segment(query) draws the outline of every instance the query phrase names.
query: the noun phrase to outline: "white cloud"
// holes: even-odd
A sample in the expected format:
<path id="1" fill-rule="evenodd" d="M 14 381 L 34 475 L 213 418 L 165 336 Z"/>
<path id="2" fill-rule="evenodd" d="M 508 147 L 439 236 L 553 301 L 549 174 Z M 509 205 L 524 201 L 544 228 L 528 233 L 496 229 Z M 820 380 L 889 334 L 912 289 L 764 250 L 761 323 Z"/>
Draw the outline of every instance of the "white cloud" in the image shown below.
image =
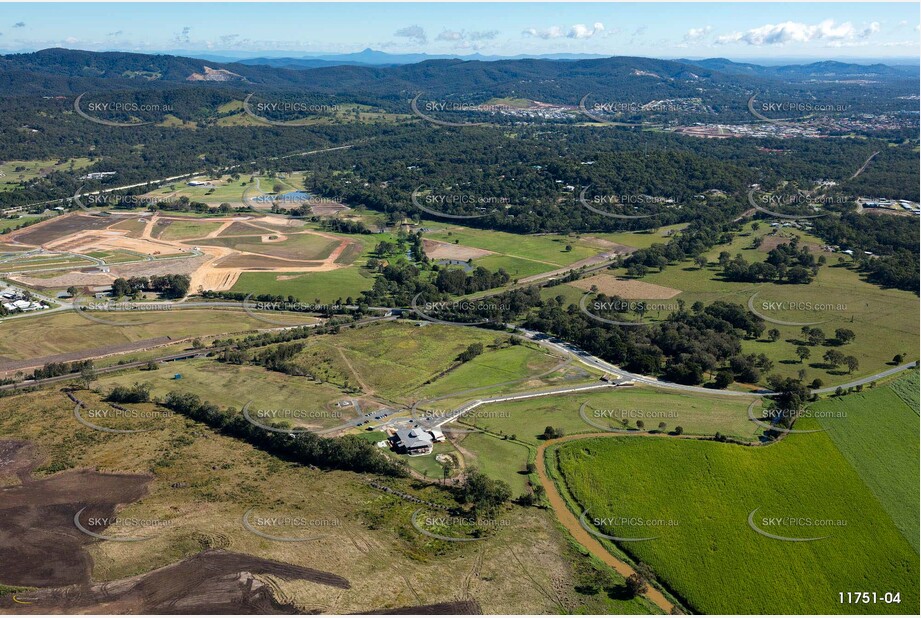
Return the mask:
<path id="1" fill-rule="evenodd" d="M 595 22 L 591 28 L 588 27 L 583 24 L 576 24 L 572 26 L 567 34 L 568 38 L 582 39 L 586 39 L 602 33 L 605 29 L 603 23 L 599 22 Z"/>
<path id="2" fill-rule="evenodd" d="M 534 28 L 525 29 L 522 34 L 539 38 L 546 40 L 560 38 L 564 37 L 576 39 L 589 39 L 596 35 L 600 35 L 606 30 L 602 22 L 596 22 L 590 27 L 583 24 L 575 24 L 566 29 L 561 26 L 554 26 L 541 30 Z"/>
<path id="3" fill-rule="evenodd" d="M 754 46 L 773 45 L 783 45 L 787 43 L 807 43 L 815 41 L 820 41 L 834 45 L 858 41 L 878 32 L 880 28 L 879 22 L 873 22 L 867 27 L 862 30 L 855 28 L 851 22 L 844 22 L 838 25 L 834 20 L 828 19 L 814 25 L 789 21 L 777 24 L 769 24 L 751 29 L 745 32 L 737 32 L 717 37 L 716 44 L 738 43 L 739 42 Z"/>
<path id="4" fill-rule="evenodd" d="M 686 42 L 692 42 L 700 40 L 712 31 L 712 27 L 710 25 L 700 28 L 692 28 L 684 35 L 683 40 Z"/>
<path id="5" fill-rule="evenodd" d="M 417 25 L 412 25 L 400 29 L 395 32 L 394 36 L 406 38 L 418 44 L 425 44 L 428 40 L 425 32 L 423 28 Z"/>

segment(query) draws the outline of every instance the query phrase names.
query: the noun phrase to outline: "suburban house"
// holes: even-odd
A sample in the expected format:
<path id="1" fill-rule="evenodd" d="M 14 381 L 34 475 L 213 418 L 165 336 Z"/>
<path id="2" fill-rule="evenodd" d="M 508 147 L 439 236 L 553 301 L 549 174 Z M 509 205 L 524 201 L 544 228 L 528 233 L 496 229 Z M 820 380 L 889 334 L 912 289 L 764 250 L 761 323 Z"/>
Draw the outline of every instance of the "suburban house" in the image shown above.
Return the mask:
<path id="1" fill-rule="evenodd" d="M 390 437 L 390 442 L 392 447 L 395 451 L 409 455 L 424 455 L 432 452 L 434 443 L 441 442 L 445 440 L 444 434 L 437 428 L 430 429 L 414 428 L 412 429 L 400 429 Z"/>

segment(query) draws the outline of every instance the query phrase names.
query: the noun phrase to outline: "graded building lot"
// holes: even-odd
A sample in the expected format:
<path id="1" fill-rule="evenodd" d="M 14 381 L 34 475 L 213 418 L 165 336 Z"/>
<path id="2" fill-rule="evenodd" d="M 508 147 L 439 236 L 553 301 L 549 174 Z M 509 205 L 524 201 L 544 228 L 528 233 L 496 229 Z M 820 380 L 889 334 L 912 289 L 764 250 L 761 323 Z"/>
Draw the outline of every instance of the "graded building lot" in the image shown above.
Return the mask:
<path id="1" fill-rule="evenodd" d="M 622 551 L 650 566 L 664 585 L 698 613 L 918 613 L 917 551 L 904 539 L 884 508 L 825 433 L 788 435 L 779 443 L 765 447 L 749 447 L 690 439 L 609 436 L 567 442 L 556 448 L 547 464 L 560 473 L 577 515 L 588 509 L 591 522 L 597 518 L 602 533 L 627 538 L 653 538 L 647 541 L 620 542 L 614 552 Z M 841 604 L 838 592 L 866 588 L 869 581 L 878 591 L 900 592 L 901 604 Z M 787 538 L 823 538 L 809 542 L 789 542 L 760 535 L 747 522 L 756 508 L 755 525 L 766 532 Z M 795 585 L 773 586 L 764 583 L 780 572 L 795 577 Z M 797 429 L 818 428 L 810 419 L 800 419 Z"/>
<path id="2" fill-rule="evenodd" d="M 252 556 L 256 562 L 236 561 L 240 569 L 269 575 L 259 578 L 279 604 L 298 612 L 346 613 L 434 604 L 462 598 L 478 602 L 485 613 L 649 613 L 650 607 L 644 599 L 627 600 L 577 591 L 595 567 L 568 543 L 546 511 L 512 506 L 498 515 L 503 524 L 486 540 L 476 543 L 446 543 L 416 533 L 409 521 L 418 506 L 367 486 L 362 475 L 340 472 L 323 472 L 287 463 L 176 415 L 163 416 L 161 430 L 119 435 L 91 431 L 74 420 L 72 402 L 55 390 L 0 399 L 0 434 L 33 442 L 42 462 L 36 475 L 81 468 L 153 476 L 146 495 L 116 511 L 122 519 L 154 519 L 167 523 L 152 533 L 150 540 L 136 543 L 95 542 L 87 546 L 92 560 L 94 583 L 141 576 L 207 550 L 222 549 L 236 556 Z M 321 539 L 297 543 L 276 542 L 254 535 L 241 525 L 243 514 L 253 506 L 257 517 L 300 518 L 306 525 L 281 527 L 280 533 Z M 174 608 L 198 608 L 181 582 L 210 571 L 203 562 L 192 574 L 187 569 L 149 589 L 158 609 L 171 600 L 181 600 Z M 393 478 L 384 484 L 422 497 L 452 504 L 446 493 L 434 485 L 421 488 L 408 481 Z M 312 569 L 325 575 L 321 582 L 298 578 L 291 569 Z M 273 560 L 289 569 L 262 571 L 256 561 Z M 52 608 L 62 602 L 55 592 L 38 591 L 35 600 L 51 598 Z M 349 589 L 329 584 L 331 575 L 348 580 Z M 92 407 L 99 405 L 88 391 L 77 392 Z M 152 404 L 137 404 L 141 410 L 154 409 Z M 114 586 L 110 598 L 122 587 Z"/>
<path id="3" fill-rule="evenodd" d="M 187 274 L 191 276 L 190 290 L 227 290 L 234 286 L 239 276 L 245 272 L 268 271 L 284 273 L 328 272 L 348 267 L 360 254 L 365 241 L 307 229 L 302 224 L 289 226 L 290 220 L 278 216 L 254 217 L 214 217 L 202 218 L 149 214 L 139 218 L 134 214 L 123 217 L 113 217 L 70 214 L 28 228 L 25 232 L 13 232 L 0 238 L 23 243 L 23 248 L 40 247 L 50 250 L 90 254 L 118 252 L 138 255 L 133 262 L 125 258 L 117 259 L 111 272 L 76 272 L 78 264 L 63 263 L 51 266 L 60 269 L 60 281 L 22 280 L 23 284 L 49 288 L 60 286 L 106 285 L 117 277 L 148 276 L 155 274 Z M 220 236 L 225 230 L 246 223 L 255 234 L 245 237 Z"/>

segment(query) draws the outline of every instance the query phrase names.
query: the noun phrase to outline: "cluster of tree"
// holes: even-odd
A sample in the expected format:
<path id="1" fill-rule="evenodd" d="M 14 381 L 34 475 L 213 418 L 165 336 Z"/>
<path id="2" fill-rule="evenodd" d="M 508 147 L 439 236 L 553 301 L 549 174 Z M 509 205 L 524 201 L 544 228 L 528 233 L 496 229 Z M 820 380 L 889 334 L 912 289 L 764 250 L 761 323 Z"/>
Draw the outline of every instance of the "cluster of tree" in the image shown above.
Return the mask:
<path id="1" fill-rule="evenodd" d="M 118 403 L 142 403 L 150 401 L 151 384 L 147 383 L 140 383 L 136 382 L 131 386 L 115 385 L 106 397 L 107 401 Z"/>
<path id="2" fill-rule="evenodd" d="M 706 259 L 702 254 L 716 245 L 731 242 L 732 238 L 731 228 L 733 224 L 721 222 L 718 216 L 695 220 L 679 233 L 674 235 L 667 243 L 655 243 L 649 247 L 637 250 L 618 264 L 626 267 L 628 276 L 642 277 L 652 268 L 662 271 L 668 264 L 673 264 L 688 258 L 698 259 L 698 265 L 702 267 L 706 265 Z"/>
<path id="3" fill-rule="evenodd" d="M 707 307 L 698 302 L 689 310 L 679 301 L 679 309 L 660 322 L 653 325 L 641 327 L 614 327 L 603 325 L 585 315 L 574 305 L 565 308 L 563 298 L 559 297 L 543 303 L 536 312 L 525 318 L 524 327 L 559 336 L 608 361 L 625 366 L 629 370 L 649 375 L 657 375 L 679 383 L 698 384 L 704 381 L 704 373 L 722 368 L 733 358 L 741 354 L 741 340 L 746 337 L 757 338 L 763 331 L 765 322 L 739 305 L 718 300 Z"/>
<path id="4" fill-rule="evenodd" d="M 454 268 L 440 268 L 433 283 L 439 292 L 455 295 L 462 295 L 491 289 L 505 285 L 511 278 L 503 268 L 493 273 L 485 268 L 478 266 L 469 274 L 460 269 Z"/>
<path id="5" fill-rule="evenodd" d="M 458 356 L 456 360 L 460 363 L 466 363 L 480 355 L 484 350 L 483 344 L 479 342 L 475 342 L 468 345 Z"/>
<path id="6" fill-rule="evenodd" d="M 888 216 L 871 217 L 850 212 L 840 216 L 832 215 L 815 219 L 814 224 L 816 234 L 832 245 L 854 250 L 858 268 L 865 273 L 870 282 L 882 286 L 917 292 L 919 288 L 919 230 L 916 220 L 910 217 Z M 877 256 L 872 258 L 865 255 L 863 251 L 869 251 Z"/>
<path id="7" fill-rule="evenodd" d="M 45 364 L 43 367 L 34 369 L 29 378 L 35 380 L 85 372 L 87 369 L 92 370 L 94 366 L 93 360 L 82 360 L 84 361 L 62 362 L 54 362 Z"/>
<path id="8" fill-rule="evenodd" d="M 726 251 L 720 254 L 719 263 L 723 267 L 722 275 L 727 281 L 742 282 L 772 282 L 796 284 L 810 283 L 818 272 L 819 266 L 825 262 L 824 256 L 817 258 L 806 248 L 798 246 L 799 239 L 795 236 L 791 241 L 771 249 L 765 262 L 748 263 L 740 253 L 730 260 Z"/>
<path id="9" fill-rule="evenodd" d="M 545 427 L 543 433 L 539 437 L 545 440 L 550 440 L 559 438 L 563 437 L 565 433 L 564 429 L 559 427 L 555 428 L 549 425 Z"/>
<path id="10" fill-rule="evenodd" d="M 262 366 L 269 370 L 276 371 L 290 375 L 301 376 L 307 375 L 306 371 L 301 365 L 294 361 L 295 357 L 304 349 L 304 343 L 286 343 L 278 345 L 272 346 L 253 355 L 252 362 Z"/>
<path id="11" fill-rule="evenodd" d="M 321 218 L 320 221 L 321 228 L 329 231 L 348 234 L 371 234 L 373 233 L 362 221 L 337 218 Z"/>
<path id="12" fill-rule="evenodd" d="M 191 280 L 190 275 L 180 274 L 167 274 L 148 277 L 117 278 L 112 285 L 112 295 L 117 298 L 126 296 L 136 298 L 144 291 L 150 291 L 158 293 L 164 298 L 171 299 L 183 298 L 188 292 Z"/>
<path id="13" fill-rule="evenodd" d="M 371 443 L 357 436 L 334 438 L 321 437 L 311 432 L 302 432 L 291 434 L 263 429 L 247 421 L 243 415 L 232 409 L 223 411 L 216 405 L 203 401 L 196 395 L 188 393 L 169 392 L 163 403 L 164 407 L 207 425 L 222 434 L 241 440 L 283 459 L 306 465 L 311 465 L 326 469 L 334 469 L 399 477 L 407 476 L 406 467 L 385 455 Z"/>
<path id="14" fill-rule="evenodd" d="M 460 503 L 471 505 L 473 511 L 479 515 L 491 516 L 512 499 L 512 490 L 506 481 L 491 479 L 476 468 L 471 467 L 467 469 L 464 480 L 453 489 L 455 497 Z"/>

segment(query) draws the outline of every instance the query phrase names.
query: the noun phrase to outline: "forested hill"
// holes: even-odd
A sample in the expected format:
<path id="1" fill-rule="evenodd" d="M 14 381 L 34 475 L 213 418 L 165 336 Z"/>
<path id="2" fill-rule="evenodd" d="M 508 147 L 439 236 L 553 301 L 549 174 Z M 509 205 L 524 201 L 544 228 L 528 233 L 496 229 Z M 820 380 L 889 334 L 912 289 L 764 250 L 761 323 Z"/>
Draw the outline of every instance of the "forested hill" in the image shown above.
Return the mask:
<path id="1" fill-rule="evenodd" d="M 337 66 L 308 69 L 293 69 L 232 63 L 227 64 L 175 56 L 112 52 L 101 53 L 62 49 L 48 49 L 37 52 L 0 57 L 0 92 L 7 94 L 72 94 L 96 87 L 117 88 L 174 87 L 179 84 L 202 83 L 252 88 L 289 89 L 332 94 L 350 93 L 382 96 L 424 91 L 433 95 L 512 96 L 574 104 L 585 94 L 630 96 L 633 92 L 638 99 L 701 96 L 701 89 L 751 89 L 759 86 L 759 78 L 727 74 L 711 69 L 673 61 L 633 57 L 620 57 L 574 61 L 531 59 L 491 61 L 431 60 L 413 64 L 384 67 L 356 66 Z"/>

